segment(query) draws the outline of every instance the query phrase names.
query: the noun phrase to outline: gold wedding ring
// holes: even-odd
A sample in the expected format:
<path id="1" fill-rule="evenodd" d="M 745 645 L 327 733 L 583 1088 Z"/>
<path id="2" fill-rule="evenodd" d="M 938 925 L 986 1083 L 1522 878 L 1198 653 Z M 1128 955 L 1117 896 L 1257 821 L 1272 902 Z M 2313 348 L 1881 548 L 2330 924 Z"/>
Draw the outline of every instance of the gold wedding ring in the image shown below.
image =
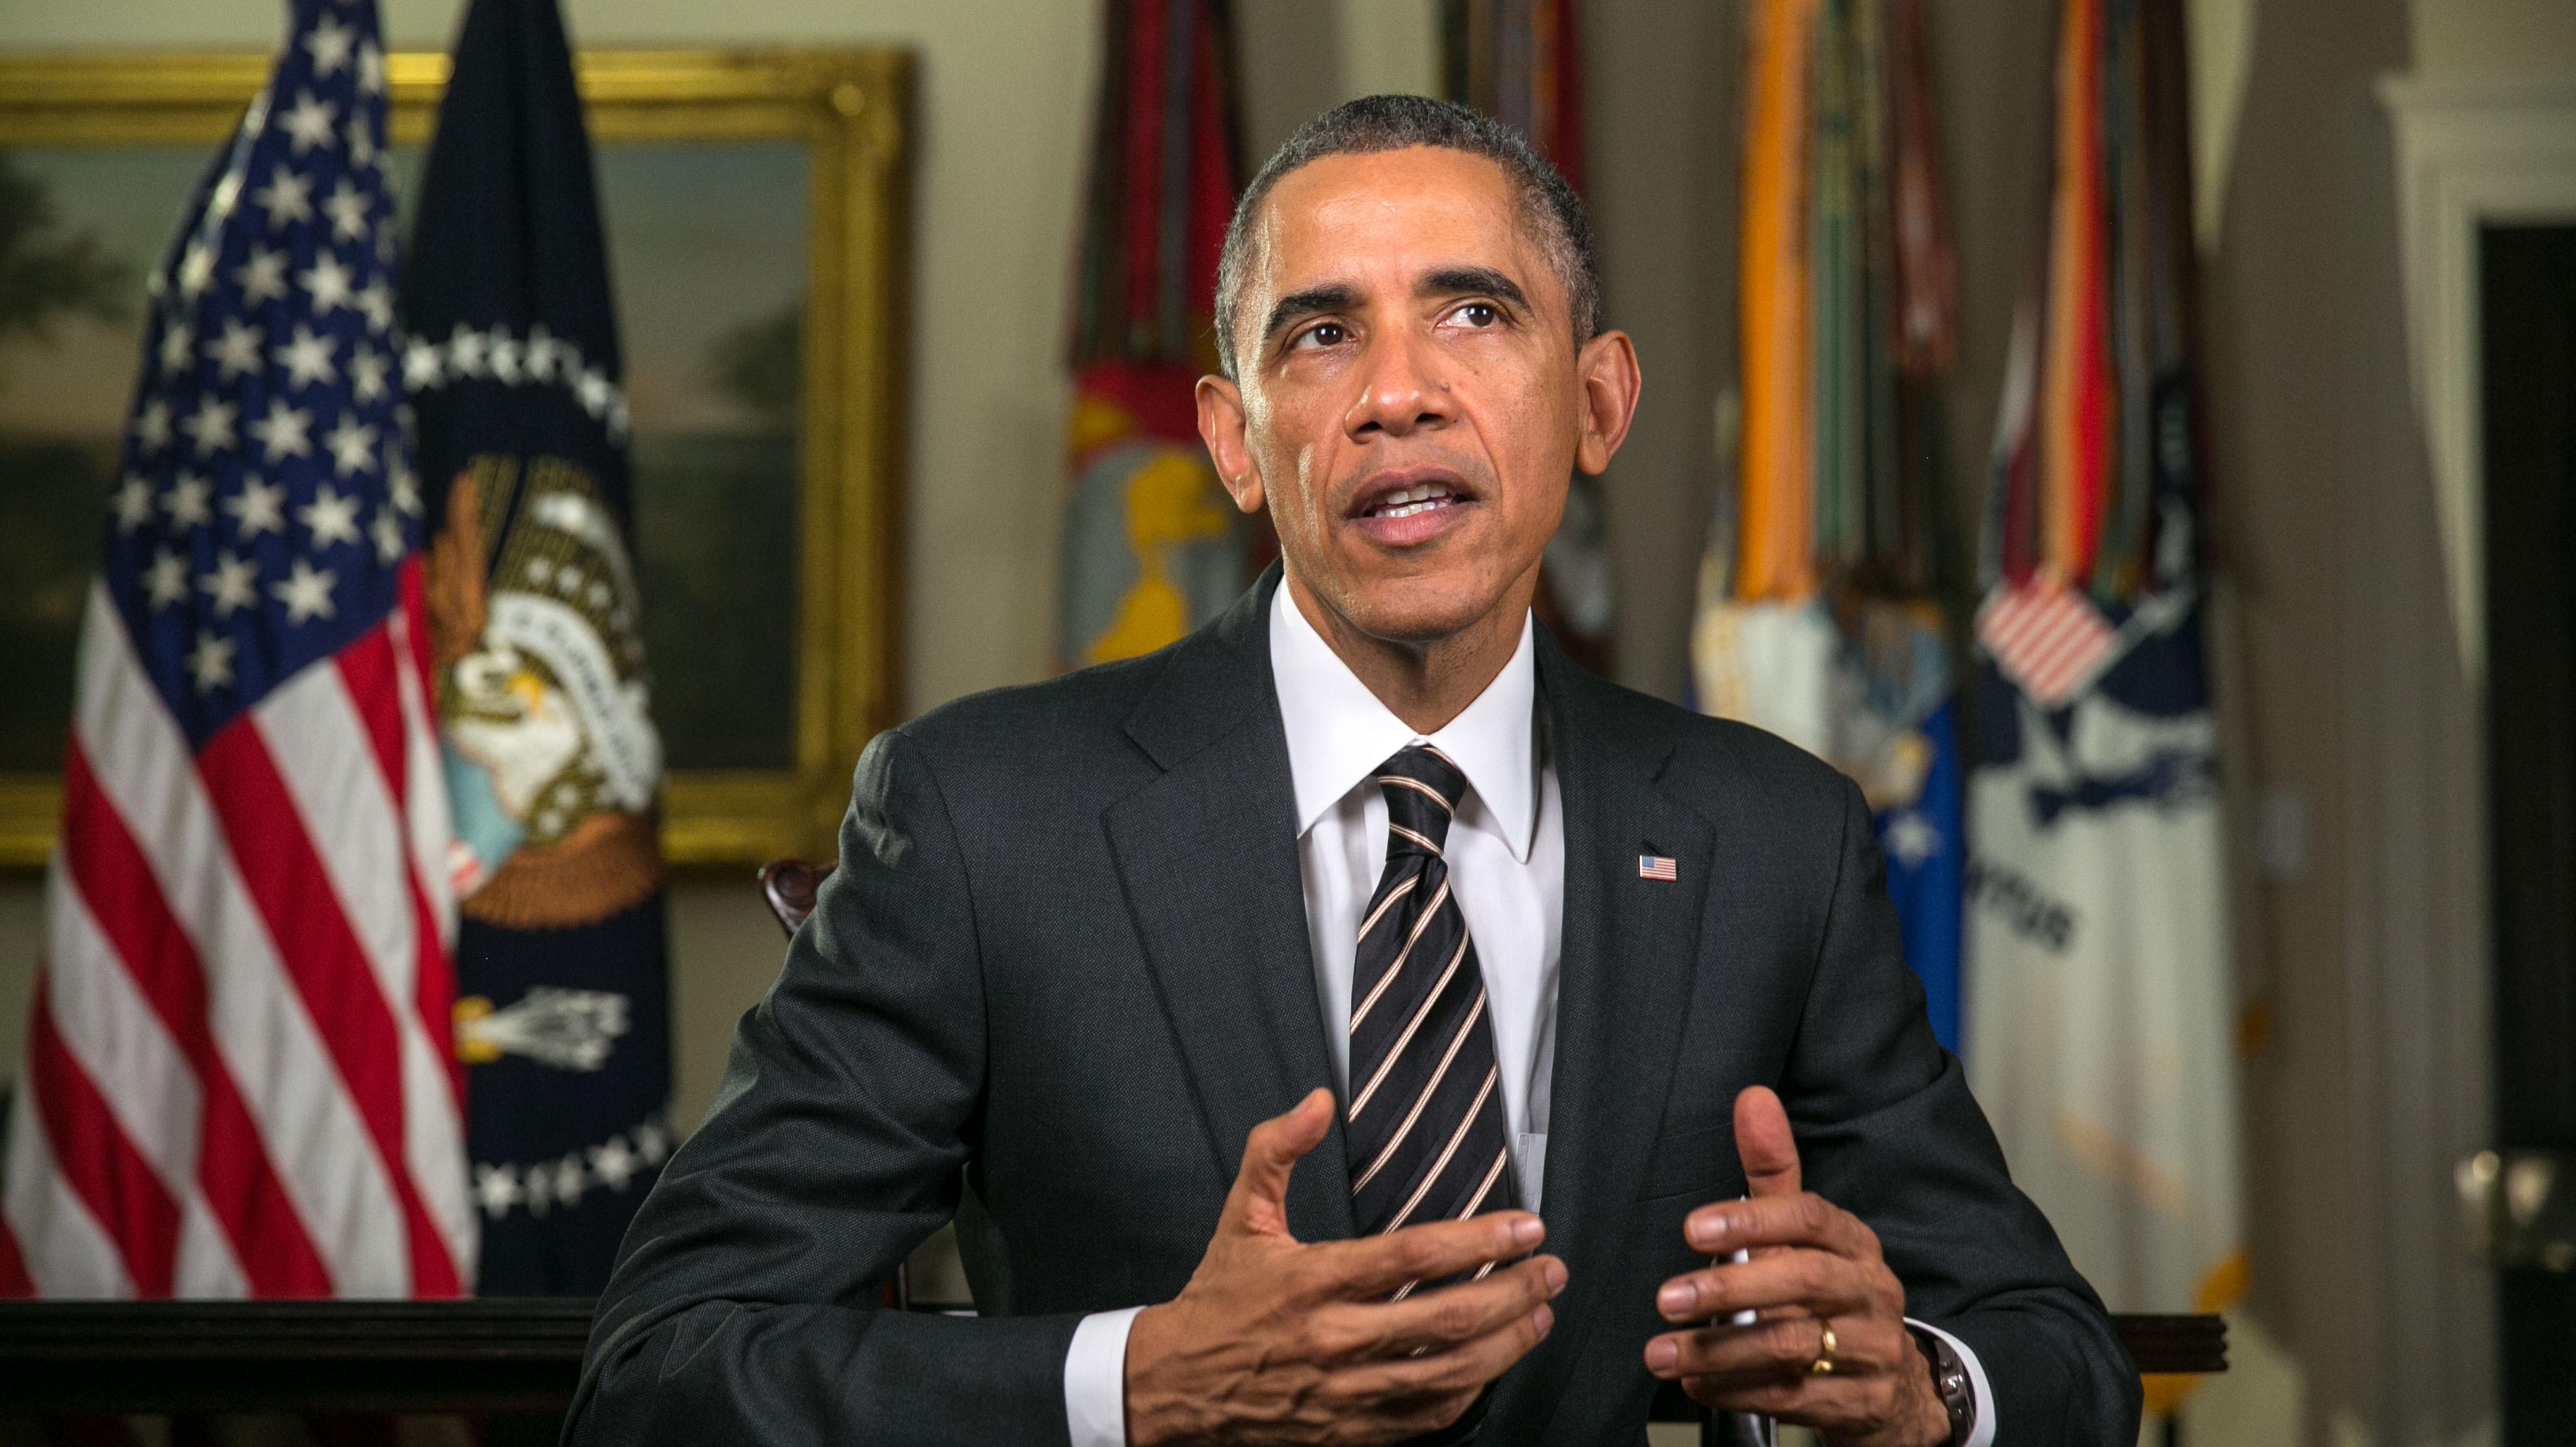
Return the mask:
<path id="1" fill-rule="evenodd" d="M 1819 1353 L 1808 1368 L 1808 1374 L 1816 1376 L 1832 1375 L 1835 1370 L 1835 1358 L 1838 1347 L 1837 1338 L 1829 1322 L 1820 1322 L 1822 1332 Z"/>

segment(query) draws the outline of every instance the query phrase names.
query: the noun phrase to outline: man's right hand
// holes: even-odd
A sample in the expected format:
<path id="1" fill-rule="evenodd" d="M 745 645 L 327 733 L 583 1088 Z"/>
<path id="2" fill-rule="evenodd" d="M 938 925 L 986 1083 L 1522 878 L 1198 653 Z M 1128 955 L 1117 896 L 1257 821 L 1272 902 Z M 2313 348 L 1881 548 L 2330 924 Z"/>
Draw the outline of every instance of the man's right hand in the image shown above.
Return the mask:
<path id="1" fill-rule="evenodd" d="M 1332 1092 L 1319 1088 L 1292 1110 L 1251 1130 L 1236 1181 L 1202 1262 L 1178 1298 L 1138 1313 L 1127 1339 L 1125 1366 L 1127 1433 L 1131 1447 L 1209 1439 L 1250 1444 L 1383 1444 L 1455 1422 L 1486 1385 L 1544 1339 L 1554 1322 L 1549 1302 L 1567 1280 L 1562 1261 L 1543 1255 L 1495 1269 L 1483 1279 L 1391 1301 L 1385 1298 L 1410 1281 L 1434 1280 L 1530 1252 L 1545 1236 L 1538 1217 L 1518 1210 L 1429 1223 L 1359 1240 L 1301 1244 L 1288 1231 L 1283 1198 L 1293 1164 L 1325 1138 L 1336 1105 Z"/>

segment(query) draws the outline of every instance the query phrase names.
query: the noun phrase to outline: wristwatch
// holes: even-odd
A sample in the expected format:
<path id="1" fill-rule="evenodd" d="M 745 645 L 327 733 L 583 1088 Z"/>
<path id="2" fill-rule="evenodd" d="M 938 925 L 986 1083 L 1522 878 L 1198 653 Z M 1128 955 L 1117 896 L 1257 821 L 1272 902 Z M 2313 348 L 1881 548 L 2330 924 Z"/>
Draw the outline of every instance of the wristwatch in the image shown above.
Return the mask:
<path id="1" fill-rule="evenodd" d="M 1967 1442 L 1975 1424 L 1976 1404 L 1972 1387 L 1964 1365 L 1949 1343 L 1934 1333 L 1918 1327 L 1908 1327 L 1929 1368 L 1934 1386 L 1946 1409 L 1950 1426 L 1947 1447 L 1960 1447 Z"/>

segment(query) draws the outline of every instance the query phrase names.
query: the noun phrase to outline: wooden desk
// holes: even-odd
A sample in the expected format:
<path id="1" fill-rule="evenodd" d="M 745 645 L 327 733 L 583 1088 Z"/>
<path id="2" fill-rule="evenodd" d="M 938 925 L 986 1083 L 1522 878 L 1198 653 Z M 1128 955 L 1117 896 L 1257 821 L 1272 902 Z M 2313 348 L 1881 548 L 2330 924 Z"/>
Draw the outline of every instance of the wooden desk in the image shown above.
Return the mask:
<path id="1" fill-rule="evenodd" d="M 95 1413 L 359 1412 L 409 1414 L 560 1413 L 570 1404 L 594 1306 L 588 1299 L 494 1299 L 448 1302 L 308 1301 L 0 1302 L 0 1415 Z M 2217 1316 L 2127 1316 L 2114 1319 L 2142 1372 L 2191 1373 L 2225 1371 L 2224 1324 Z"/>

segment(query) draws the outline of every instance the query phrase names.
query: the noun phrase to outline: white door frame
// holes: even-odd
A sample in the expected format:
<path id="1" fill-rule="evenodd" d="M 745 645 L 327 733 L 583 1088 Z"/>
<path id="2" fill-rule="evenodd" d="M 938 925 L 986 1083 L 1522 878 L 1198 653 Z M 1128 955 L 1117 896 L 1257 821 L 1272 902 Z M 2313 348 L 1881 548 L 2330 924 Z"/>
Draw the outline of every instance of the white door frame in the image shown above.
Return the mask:
<path id="1" fill-rule="evenodd" d="M 2576 75 L 2532 77 L 2386 77 L 2378 90 L 2392 122 L 2411 377 L 2432 483 L 2448 627 L 2378 593 L 2372 571 L 2409 550 L 2384 519 L 2352 528 L 2355 750 L 2347 786 L 2353 816 L 2347 902 L 2351 1091 L 2365 1210 L 2365 1378 L 2381 1440 L 2409 1446 L 2446 1441 L 2493 1408 L 2496 1339 L 2491 1275 L 2469 1259 L 2449 1171 L 2464 1155 L 2491 1143 L 2492 976 L 2485 739 L 2484 552 L 2479 230 L 2492 223 L 2576 222 Z"/>

